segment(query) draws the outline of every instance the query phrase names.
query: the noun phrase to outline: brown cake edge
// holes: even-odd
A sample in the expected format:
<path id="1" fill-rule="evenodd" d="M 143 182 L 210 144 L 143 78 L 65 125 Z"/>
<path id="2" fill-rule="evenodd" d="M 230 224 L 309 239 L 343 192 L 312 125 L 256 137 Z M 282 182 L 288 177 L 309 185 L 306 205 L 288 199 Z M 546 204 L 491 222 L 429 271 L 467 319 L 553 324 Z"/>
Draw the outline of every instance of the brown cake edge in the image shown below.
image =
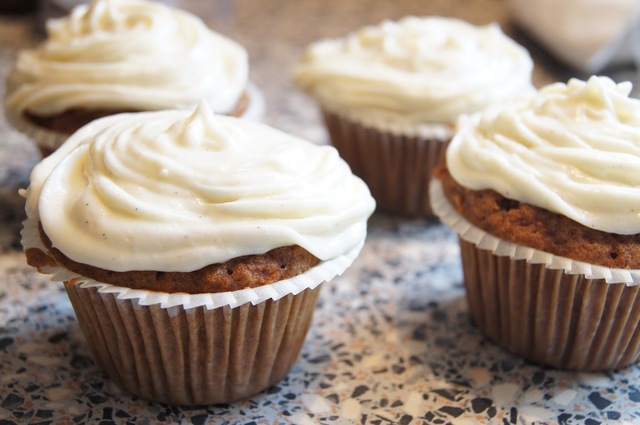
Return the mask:
<path id="1" fill-rule="evenodd" d="M 509 199 L 492 190 L 471 190 L 460 185 L 450 174 L 445 165 L 441 163 L 434 170 L 433 175 L 441 182 L 445 196 L 454 209 L 472 224 L 501 239 L 567 258 L 609 268 L 640 269 L 640 234 L 624 235 L 605 232 L 589 228 L 567 217 L 536 206 Z"/>
<path id="2" fill-rule="evenodd" d="M 241 256 L 223 263 L 213 264 L 191 272 L 134 271 L 116 272 L 77 262 L 69 258 L 53 246 L 43 229 L 39 226 L 41 240 L 46 248 L 47 252 L 37 248 L 29 248 L 25 250 L 28 264 L 41 271 L 48 266 L 61 266 L 79 275 L 101 282 L 123 287 L 170 293 L 218 293 L 262 286 L 299 275 L 320 263 L 319 259 L 300 246 L 294 245 L 276 248 L 264 254 Z"/>

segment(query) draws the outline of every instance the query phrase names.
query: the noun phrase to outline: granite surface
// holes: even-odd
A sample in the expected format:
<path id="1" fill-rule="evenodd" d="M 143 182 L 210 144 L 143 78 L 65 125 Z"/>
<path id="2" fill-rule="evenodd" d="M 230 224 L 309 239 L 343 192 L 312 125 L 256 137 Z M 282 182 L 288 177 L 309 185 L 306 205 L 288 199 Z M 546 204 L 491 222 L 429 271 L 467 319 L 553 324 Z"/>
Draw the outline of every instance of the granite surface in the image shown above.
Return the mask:
<path id="1" fill-rule="evenodd" d="M 153 424 L 185 423 L 304 424 L 483 424 L 580 424 L 628 424 L 640 422 L 640 365 L 605 373 L 576 373 L 539 366 L 511 355 L 485 339 L 469 320 L 455 236 L 438 222 L 373 215 L 364 251 L 350 270 L 324 287 L 310 332 L 297 362 L 281 382 L 251 399 L 227 405 L 193 408 L 150 403 L 122 392 L 107 378 L 92 359 L 62 287 L 27 267 L 17 239 L 24 205 L 16 190 L 25 186 L 32 166 L 39 160 L 36 149 L 23 136 L 11 130 L 0 113 L 0 424 Z M 496 21 L 530 48 L 536 60 L 535 82 L 540 85 L 570 75 L 512 27 L 503 0 L 451 0 L 433 1 L 313 0 L 254 2 L 249 0 L 205 2 L 195 0 L 173 2 L 202 16 L 208 24 L 242 42 L 250 51 L 252 80 L 263 90 L 267 104 L 265 122 L 318 143 L 327 143 L 313 102 L 293 89 L 288 76 L 297 55 L 307 43 L 324 36 L 339 36 L 362 25 L 409 14 L 456 15 L 478 24 Z M 37 17 L 0 17 L 0 81 L 4 80 L 18 50 L 39 41 Z M 615 78 L 637 78 L 634 70 L 622 69 L 610 71 Z"/>

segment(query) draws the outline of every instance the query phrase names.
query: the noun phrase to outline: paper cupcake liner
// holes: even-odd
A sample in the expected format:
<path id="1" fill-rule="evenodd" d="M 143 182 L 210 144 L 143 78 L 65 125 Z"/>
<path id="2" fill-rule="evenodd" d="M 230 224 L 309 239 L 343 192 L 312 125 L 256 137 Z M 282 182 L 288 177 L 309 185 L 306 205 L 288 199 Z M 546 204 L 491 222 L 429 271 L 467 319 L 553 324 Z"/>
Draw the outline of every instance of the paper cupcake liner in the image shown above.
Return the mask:
<path id="1" fill-rule="evenodd" d="M 333 145 L 351 168 L 353 172 L 364 180 L 376 201 L 378 211 L 387 213 L 413 217 L 432 217 L 428 194 L 431 172 L 446 148 L 449 139 L 424 138 L 391 133 L 368 127 L 332 112 L 324 110 L 322 114 Z"/>
<path id="2" fill-rule="evenodd" d="M 44 271 L 52 273 L 54 280 L 62 280 L 89 346 L 95 358 L 113 381 L 125 390 L 147 400 L 180 405 L 199 405 L 223 403 L 245 398 L 264 390 L 282 378 L 296 360 L 310 326 L 321 285 L 349 267 L 363 246 L 363 242 L 348 253 L 334 260 L 323 262 L 299 276 L 257 288 L 216 294 L 170 294 L 124 288 L 94 281 L 68 271 L 61 267 L 49 267 Z M 37 220 L 27 219 L 23 225 L 22 242 L 25 248 L 44 248 L 37 231 Z"/>
<path id="3" fill-rule="evenodd" d="M 5 114 L 8 122 L 17 130 L 21 132 L 31 139 L 37 146 L 41 153 L 42 157 L 46 157 L 56 150 L 68 139 L 70 135 L 57 132 L 36 125 L 24 117 L 21 112 L 9 108 L 5 108 Z M 254 83 L 249 82 L 246 89 L 250 99 L 247 109 L 241 116 L 241 118 L 258 121 L 263 119 L 265 111 L 265 102 L 263 94 Z"/>
<path id="4" fill-rule="evenodd" d="M 311 324 L 320 286 L 274 300 L 268 300 L 255 305 L 246 303 L 236 308 L 226 306 L 213 309 L 202 307 L 186 309 L 181 307 L 163 308 L 158 304 L 142 306 L 134 299 L 119 299 L 116 294 L 99 292 L 98 287 L 86 287 L 68 281 L 65 286 L 81 327 L 96 360 L 115 383 L 128 392 L 151 401 L 180 405 L 204 405 L 224 403 L 249 397 L 264 390 L 283 378 L 297 358 Z"/>
<path id="5" fill-rule="evenodd" d="M 122 300 L 135 300 L 139 305 L 144 306 L 158 305 L 162 308 L 180 307 L 186 309 L 201 307 L 208 309 L 214 309 L 222 307 L 236 308 L 248 303 L 256 305 L 269 300 L 275 301 L 290 294 L 296 295 L 307 289 L 313 289 L 322 283 L 330 280 L 343 273 L 352 263 L 358 255 L 363 245 L 362 242 L 346 254 L 329 261 L 324 261 L 303 273 L 294 277 L 258 287 L 220 293 L 192 294 L 181 293 L 177 294 L 131 289 L 96 281 L 76 274 L 61 267 L 50 267 L 45 271 L 52 275 L 52 281 L 68 281 L 73 280 L 84 288 L 96 287 L 100 293 L 111 294 Z"/>
<path id="6" fill-rule="evenodd" d="M 574 261 L 500 240 L 473 226 L 457 213 L 444 196 L 440 182 L 435 179 L 431 185 L 431 195 L 434 210 L 441 220 L 459 234 L 460 246 L 465 288 L 471 316 L 478 327 L 492 340 L 512 353 L 536 362 L 565 369 L 582 370 L 606 370 L 620 368 L 635 362 L 640 358 L 640 287 L 637 280 L 627 278 L 637 276 L 637 270 L 628 274 L 603 271 L 604 267 L 594 266 Z"/>

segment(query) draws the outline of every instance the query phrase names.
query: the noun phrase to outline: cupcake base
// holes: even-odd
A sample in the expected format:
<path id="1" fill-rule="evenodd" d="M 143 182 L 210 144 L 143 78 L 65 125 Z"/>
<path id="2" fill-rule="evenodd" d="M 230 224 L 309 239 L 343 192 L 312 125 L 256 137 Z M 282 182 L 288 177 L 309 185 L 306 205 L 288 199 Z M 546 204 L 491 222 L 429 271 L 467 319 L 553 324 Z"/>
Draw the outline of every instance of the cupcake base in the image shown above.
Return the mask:
<path id="1" fill-rule="evenodd" d="M 249 303 L 233 308 L 229 306 L 208 309 L 204 306 L 186 309 L 181 306 L 163 308 L 158 304 L 142 306 L 134 299 L 119 299 L 116 294 L 100 292 L 97 286 L 87 287 L 74 280 L 65 282 L 65 287 L 83 332 L 95 358 L 113 381 L 123 389 L 144 399 L 176 405 L 204 405 L 224 403 L 245 398 L 264 390 L 283 378 L 297 358 L 310 325 L 321 285 L 276 300 L 270 299 L 255 305 Z"/>
<path id="2" fill-rule="evenodd" d="M 94 357 L 110 378 L 124 390 L 147 400 L 178 405 L 205 405 L 225 403 L 248 397 L 260 392 L 282 379 L 296 360 L 311 324 L 321 285 L 344 272 L 358 256 L 364 244 L 364 240 L 343 255 L 321 263 L 294 277 L 269 284 L 235 291 L 200 294 L 169 293 L 120 287 L 96 281 L 76 274 L 58 265 L 43 266 L 39 271 L 51 274 L 52 280 L 63 282 L 81 328 Z M 24 249 L 46 250 L 38 231 L 38 219 L 26 218 L 21 234 Z"/>
<path id="3" fill-rule="evenodd" d="M 431 198 L 434 211 L 442 221 L 458 234 L 466 295 L 472 320 L 487 337 L 508 351 L 534 362 L 569 370 L 596 371 L 622 368 L 640 360 L 640 279 L 638 270 L 614 269 L 585 263 L 554 255 L 497 238 L 472 225 L 453 208 L 446 198 L 439 180 L 435 179 L 431 182 Z"/>
<path id="4" fill-rule="evenodd" d="M 571 275 L 562 270 L 548 269 L 545 264 L 531 264 L 524 260 L 514 260 L 479 248 L 474 244 L 461 239 L 460 243 L 464 280 L 469 308 L 474 322 L 489 338 L 510 352 L 532 361 L 565 369 L 592 371 L 621 368 L 637 361 L 640 357 L 640 287 L 621 284 L 609 284 L 603 279 L 590 279 L 582 274 Z"/>
<path id="5" fill-rule="evenodd" d="M 407 134 L 401 131 L 396 132 L 381 130 L 363 124 L 327 110 L 322 110 L 323 116 L 332 144 L 351 168 L 354 173 L 366 182 L 377 204 L 377 211 L 397 215 L 412 217 L 433 217 L 429 199 L 429 184 L 432 169 L 437 164 L 447 145 L 448 138 L 415 134 Z"/>

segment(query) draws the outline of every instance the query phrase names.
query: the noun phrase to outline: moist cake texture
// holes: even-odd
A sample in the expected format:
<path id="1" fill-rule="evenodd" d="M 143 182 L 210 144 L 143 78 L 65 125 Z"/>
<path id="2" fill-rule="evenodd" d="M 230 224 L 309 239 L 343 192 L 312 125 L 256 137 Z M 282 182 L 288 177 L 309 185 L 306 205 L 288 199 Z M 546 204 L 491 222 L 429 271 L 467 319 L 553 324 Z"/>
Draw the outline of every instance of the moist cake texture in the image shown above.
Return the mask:
<path id="1" fill-rule="evenodd" d="M 494 190 L 471 190 L 462 186 L 452 178 L 445 166 L 442 164 L 434 170 L 434 176 L 442 183 L 444 193 L 451 205 L 471 223 L 483 230 L 499 238 L 556 255 L 592 264 L 613 268 L 640 269 L 640 234 L 624 235 L 605 232 L 587 227 L 564 216 L 536 206 L 504 197 Z"/>

